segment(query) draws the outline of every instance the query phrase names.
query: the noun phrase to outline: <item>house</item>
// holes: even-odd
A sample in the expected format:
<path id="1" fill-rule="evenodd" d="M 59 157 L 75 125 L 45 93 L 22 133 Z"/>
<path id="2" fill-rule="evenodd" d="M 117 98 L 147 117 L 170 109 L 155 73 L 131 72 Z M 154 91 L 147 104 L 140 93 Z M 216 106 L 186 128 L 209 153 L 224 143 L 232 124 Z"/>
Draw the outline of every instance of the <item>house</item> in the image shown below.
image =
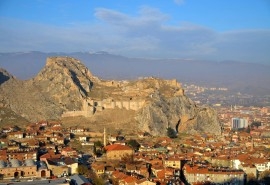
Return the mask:
<path id="1" fill-rule="evenodd" d="M 109 175 L 111 175 L 115 170 L 116 169 L 112 166 L 110 166 L 106 165 L 105 168 L 105 173 Z"/>
<path id="2" fill-rule="evenodd" d="M 119 185 L 135 185 L 135 184 L 137 180 L 138 179 L 132 176 L 126 176 L 126 177 L 122 179 L 119 181 Z"/>
<path id="3" fill-rule="evenodd" d="M 90 136 L 84 135 L 79 135 L 78 138 L 80 142 L 89 142 L 90 138 Z"/>
<path id="4" fill-rule="evenodd" d="M 84 129 L 83 128 L 75 127 L 70 127 L 70 132 L 73 133 L 80 133 L 84 132 Z"/>
<path id="5" fill-rule="evenodd" d="M 36 151 L 34 150 L 30 151 L 24 151 L 26 152 L 20 151 L 9 151 L 6 153 L 8 161 L 9 160 L 16 159 L 21 161 L 29 159 L 36 160 Z"/>
<path id="6" fill-rule="evenodd" d="M 171 167 L 176 169 L 180 169 L 181 167 L 181 162 L 179 157 L 175 156 L 167 158 L 164 159 L 164 166 L 167 167 Z"/>
<path id="7" fill-rule="evenodd" d="M 61 150 L 61 154 L 65 156 L 77 156 L 78 155 L 77 151 L 69 147 L 65 147 L 67 148 L 62 148 Z"/>
<path id="8" fill-rule="evenodd" d="M 116 144 L 111 144 L 113 145 L 109 145 L 105 146 L 106 154 L 106 158 L 109 160 L 120 160 L 125 157 L 132 155 L 133 155 L 134 152 L 133 149 L 128 146 L 124 145 Z"/>
<path id="9" fill-rule="evenodd" d="M 117 136 L 119 135 L 109 135 L 108 140 L 109 142 L 114 143 L 116 140 L 117 142 Z"/>
<path id="10" fill-rule="evenodd" d="M 136 168 L 137 169 L 135 164 L 131 164 L 127 163 L 126 166 L 126 171 L 132 173 L 136 172 L 135 173 L 137 172 Z"/>
<path id="11" fill-rule="evenodd" d="M 26 131 L 24 134 L 24 138 L 35 138 L 37 135 L 37 131 Z"/>
<path id="12" fill-rule="evenodd" d="M 243 171 L 247 174 L 253 174 L 255 178 L 256 177 L 258 176 L 257 171 L 257 169 L 255 165 L 245 164 L 240 165 L 242 166 Z"/>
<path id="13" fill-rule="evenodd" d="M 266 170 L 270 170 L 270 160 L 263 158 L 252 158 L 251 160 L 256 167 L 258 172 L 260 173 Z"/>
<path id="14" fill-rule="evenodd" d="M 164 176 L 163 180 L 165 177 L 165 175 L 164 166 L 159 164 L 155 164 L 157 165 L 152 165 L 151 170 L 152 170 L 152 174 L 158 178 L 159 179 Z"/>
<path id="15" fill-rule="evenodd" d="M 94 164 L 93 162 L 91 166 L 93 170 L 98 176 L 99 176 L 105 173 L 105 164 L 104 163 L 96 162 Z"/>
<path id="16" fill-rule="evenodd" d="M 2 133 L 9 133 L 13 131 L 14 130 L 10 127 L 5 127 L 7 128 L 2 128 Z"/>
<path id="17" fill-rule="evenodd" d="M 139 167 L 138 170 L 138 174 L 140 174 L 140 175 L 145 177 L 148 178 L 149 176 L 149 169 L 144 165 L 143 165 Z"/>
<path id="18" fill-rule="evenodd" d="M 60 158 L 49 158 L 45 161 L 49 169 L 51 170 L 53 175 L 58 176 L 64 176 L 69 174 L 73 174 L 77 173 L 78 164 L 75 160 L 75 159 L 68 157 L 62 157 Z"/>
<path id="19" fill-rule="evenodd" d="M 127 175 L 122 172 L 118 171 L 114 171 L 113 173 L 112 171 L 112 178 L 117 181 L 119 182 L 121 180 L 127 177 L 129 175 Z"/>
<path id="20" fill-rule="evenodd" d="M 224 184 L 222 183 L 232 182 L 233 184 L 244 185 L 245 174 L 243 170 L 239 170 L 227 168 L 215 168 L 208 166 L 200 165 L 188 164 L 188 163 L 184 165 L 183 170 L 184 175 L 188 183 L 191 184 L 198 182 L 208 181 L 212 183 L 217 183 Z"/>
<path id="21" fill-rule="evenodd" d="M 10 132 L 8 135 L 8 139 L 19 139 L 23 138 L 23 132 L 19 131 L 15 132 Z"/>

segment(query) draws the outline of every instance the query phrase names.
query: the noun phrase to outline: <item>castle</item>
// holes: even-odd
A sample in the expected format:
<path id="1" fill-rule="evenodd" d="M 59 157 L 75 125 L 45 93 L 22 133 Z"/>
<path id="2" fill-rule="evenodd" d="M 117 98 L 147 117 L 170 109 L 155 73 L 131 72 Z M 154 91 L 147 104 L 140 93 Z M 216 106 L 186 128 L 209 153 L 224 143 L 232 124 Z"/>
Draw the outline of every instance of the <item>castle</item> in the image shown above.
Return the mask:
<path id="1" fill-rule="evenodd" d="M 184 90 L 181 88 L 181 84 L 175 79 L 171 80 L 163 80 L 161 83 L 158 79 L 151 77 L 142 79 L 148 81 L 143 83 L 140 79 L 135 86 L 130 86 L 128 81 L 117 82 L 115 81 L 103 81 L 98 82 L 104 86 L 121 88 L 125 92 L 112 92 L 113 95 L 118 95 L 118 98 L 108 97 L 109 98 L 99 99 L 89 98 L 83 99 L 82 108 L 81 110 L 77 110 L 67 111 L 62 114 L 62 117 L 66 117 L 81 116 L 89 117 L 93 116 L 96 112 L 100 112 L 106 109 L 114 109 L 116 108 L 136 111 L 143 107 L 147 102 L 147 97 L 152 99 L 152 96 L 156 90 L 163 86 L 169 87 L 175 89 L 174 93 L 173 91 L 174 96 L 181 96 L 184 94 Z M 149 82 L 155 84 L 149 88 Z"/>

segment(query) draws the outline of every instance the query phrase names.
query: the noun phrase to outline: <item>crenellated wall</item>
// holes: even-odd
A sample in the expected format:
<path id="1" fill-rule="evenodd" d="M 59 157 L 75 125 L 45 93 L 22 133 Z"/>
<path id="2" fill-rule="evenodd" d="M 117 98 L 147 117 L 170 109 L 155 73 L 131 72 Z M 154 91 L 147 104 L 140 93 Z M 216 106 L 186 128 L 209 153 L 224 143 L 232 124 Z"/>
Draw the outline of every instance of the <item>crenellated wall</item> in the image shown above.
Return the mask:
<path id="1" fill-rule="evenodd" d="M 92 105 L 94 105 L 98 107 L 100 106 L 104 108 L 105 109 L 113 109 L 117 108 L 131 110 L 137 110 L 143 107 L 145 100 L 135 100 L 129 99 L 122 100 L 104 99 L 105 100 L 98 101 L 94 101 Z"/>
<path id="2" fill-rule="evenodd" d="M 145 102 L 145 100 L 131 100 L 133 99 L 125 100 L 118 100 L 116 101 L 110 98 L 102 100 L 100 100 L 86 99 L 83 104 L 82 110 L 67 111 L 62 114 L 62 117 L 67 117 L 82 116 L 89 117 L 93 115 L 94 115 L 94 113 L 98 111 L 99 112 L 103 111 L 105 109 L 115 109 L 115 108 L 131 110 L 138 110 L 144 106 Z"/>

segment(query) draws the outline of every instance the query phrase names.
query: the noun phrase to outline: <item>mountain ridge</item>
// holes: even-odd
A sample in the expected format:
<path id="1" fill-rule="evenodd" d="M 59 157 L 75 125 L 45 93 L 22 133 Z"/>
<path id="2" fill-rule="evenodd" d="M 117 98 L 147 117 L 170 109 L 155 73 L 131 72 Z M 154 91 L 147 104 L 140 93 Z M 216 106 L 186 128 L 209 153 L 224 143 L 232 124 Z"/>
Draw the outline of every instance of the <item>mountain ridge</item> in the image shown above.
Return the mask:
<path id="1" fill-rule="evenodd" d="M 58 56 L 48 58 L 44 67 L 35 77 L 28 80 L 8 80 L 4 83 L 0 85 L 0 99 L 2 105 L 32 122 L 41 120 L 52 119 L 60 119 L 64 120 L 65 117 L 75 117 L 82 116 L 88 118 L 86 126 L 98 129 L 104 127 L 132 128 L 136 130 L 146 131 L 154 135 L 165 135 L 167 127 L 171 127 L 180 132 L 191 132 L 206 131 L 220 134 L 221 130 L 215 111 L 209 107 L 205 108 L 198 108 L 196 104 L 185 95 L 180 83 L 176 80 L 167 80 L 150 77 L 127 81 L 107 80 L 102 80 L 92 74 L 88 68 L 75 58 Z"/>

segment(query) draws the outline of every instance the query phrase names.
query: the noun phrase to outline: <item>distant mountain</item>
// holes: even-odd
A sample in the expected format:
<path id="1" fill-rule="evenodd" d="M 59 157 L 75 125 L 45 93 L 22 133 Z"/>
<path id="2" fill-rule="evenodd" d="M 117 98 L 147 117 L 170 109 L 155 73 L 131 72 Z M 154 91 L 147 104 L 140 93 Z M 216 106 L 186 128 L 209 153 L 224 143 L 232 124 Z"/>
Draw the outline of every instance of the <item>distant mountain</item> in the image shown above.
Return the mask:
<path id="1" fill-rule="evenodd" d="M 209 61 L 188 60 L 180 59 L 155 59 L 133 58 L 110 54 L 106 52 L 89 53 L 85 52 L 63 53 L 53 53 L 29 52 L 27 53 L 0 53 L 0 66 L 8 71 L 15 76 L 21 79 L 27 79 L 35 76 L 45 63 L 46 58 L 50 56 L 69 56 L 74 57 L 84 62 L 85 65 L 92 70 L 95 75 L 105 79 L 132 79 L 147 76 L 153 76 L 163 78 L 175 78 L 184 83 L 193 83 L 206 86 L 227 87 L 232 91 L 257 95 L 269 95 L 270 89 L 270 66 L 266 65 L 229 61 L 217 62 Z"/>

